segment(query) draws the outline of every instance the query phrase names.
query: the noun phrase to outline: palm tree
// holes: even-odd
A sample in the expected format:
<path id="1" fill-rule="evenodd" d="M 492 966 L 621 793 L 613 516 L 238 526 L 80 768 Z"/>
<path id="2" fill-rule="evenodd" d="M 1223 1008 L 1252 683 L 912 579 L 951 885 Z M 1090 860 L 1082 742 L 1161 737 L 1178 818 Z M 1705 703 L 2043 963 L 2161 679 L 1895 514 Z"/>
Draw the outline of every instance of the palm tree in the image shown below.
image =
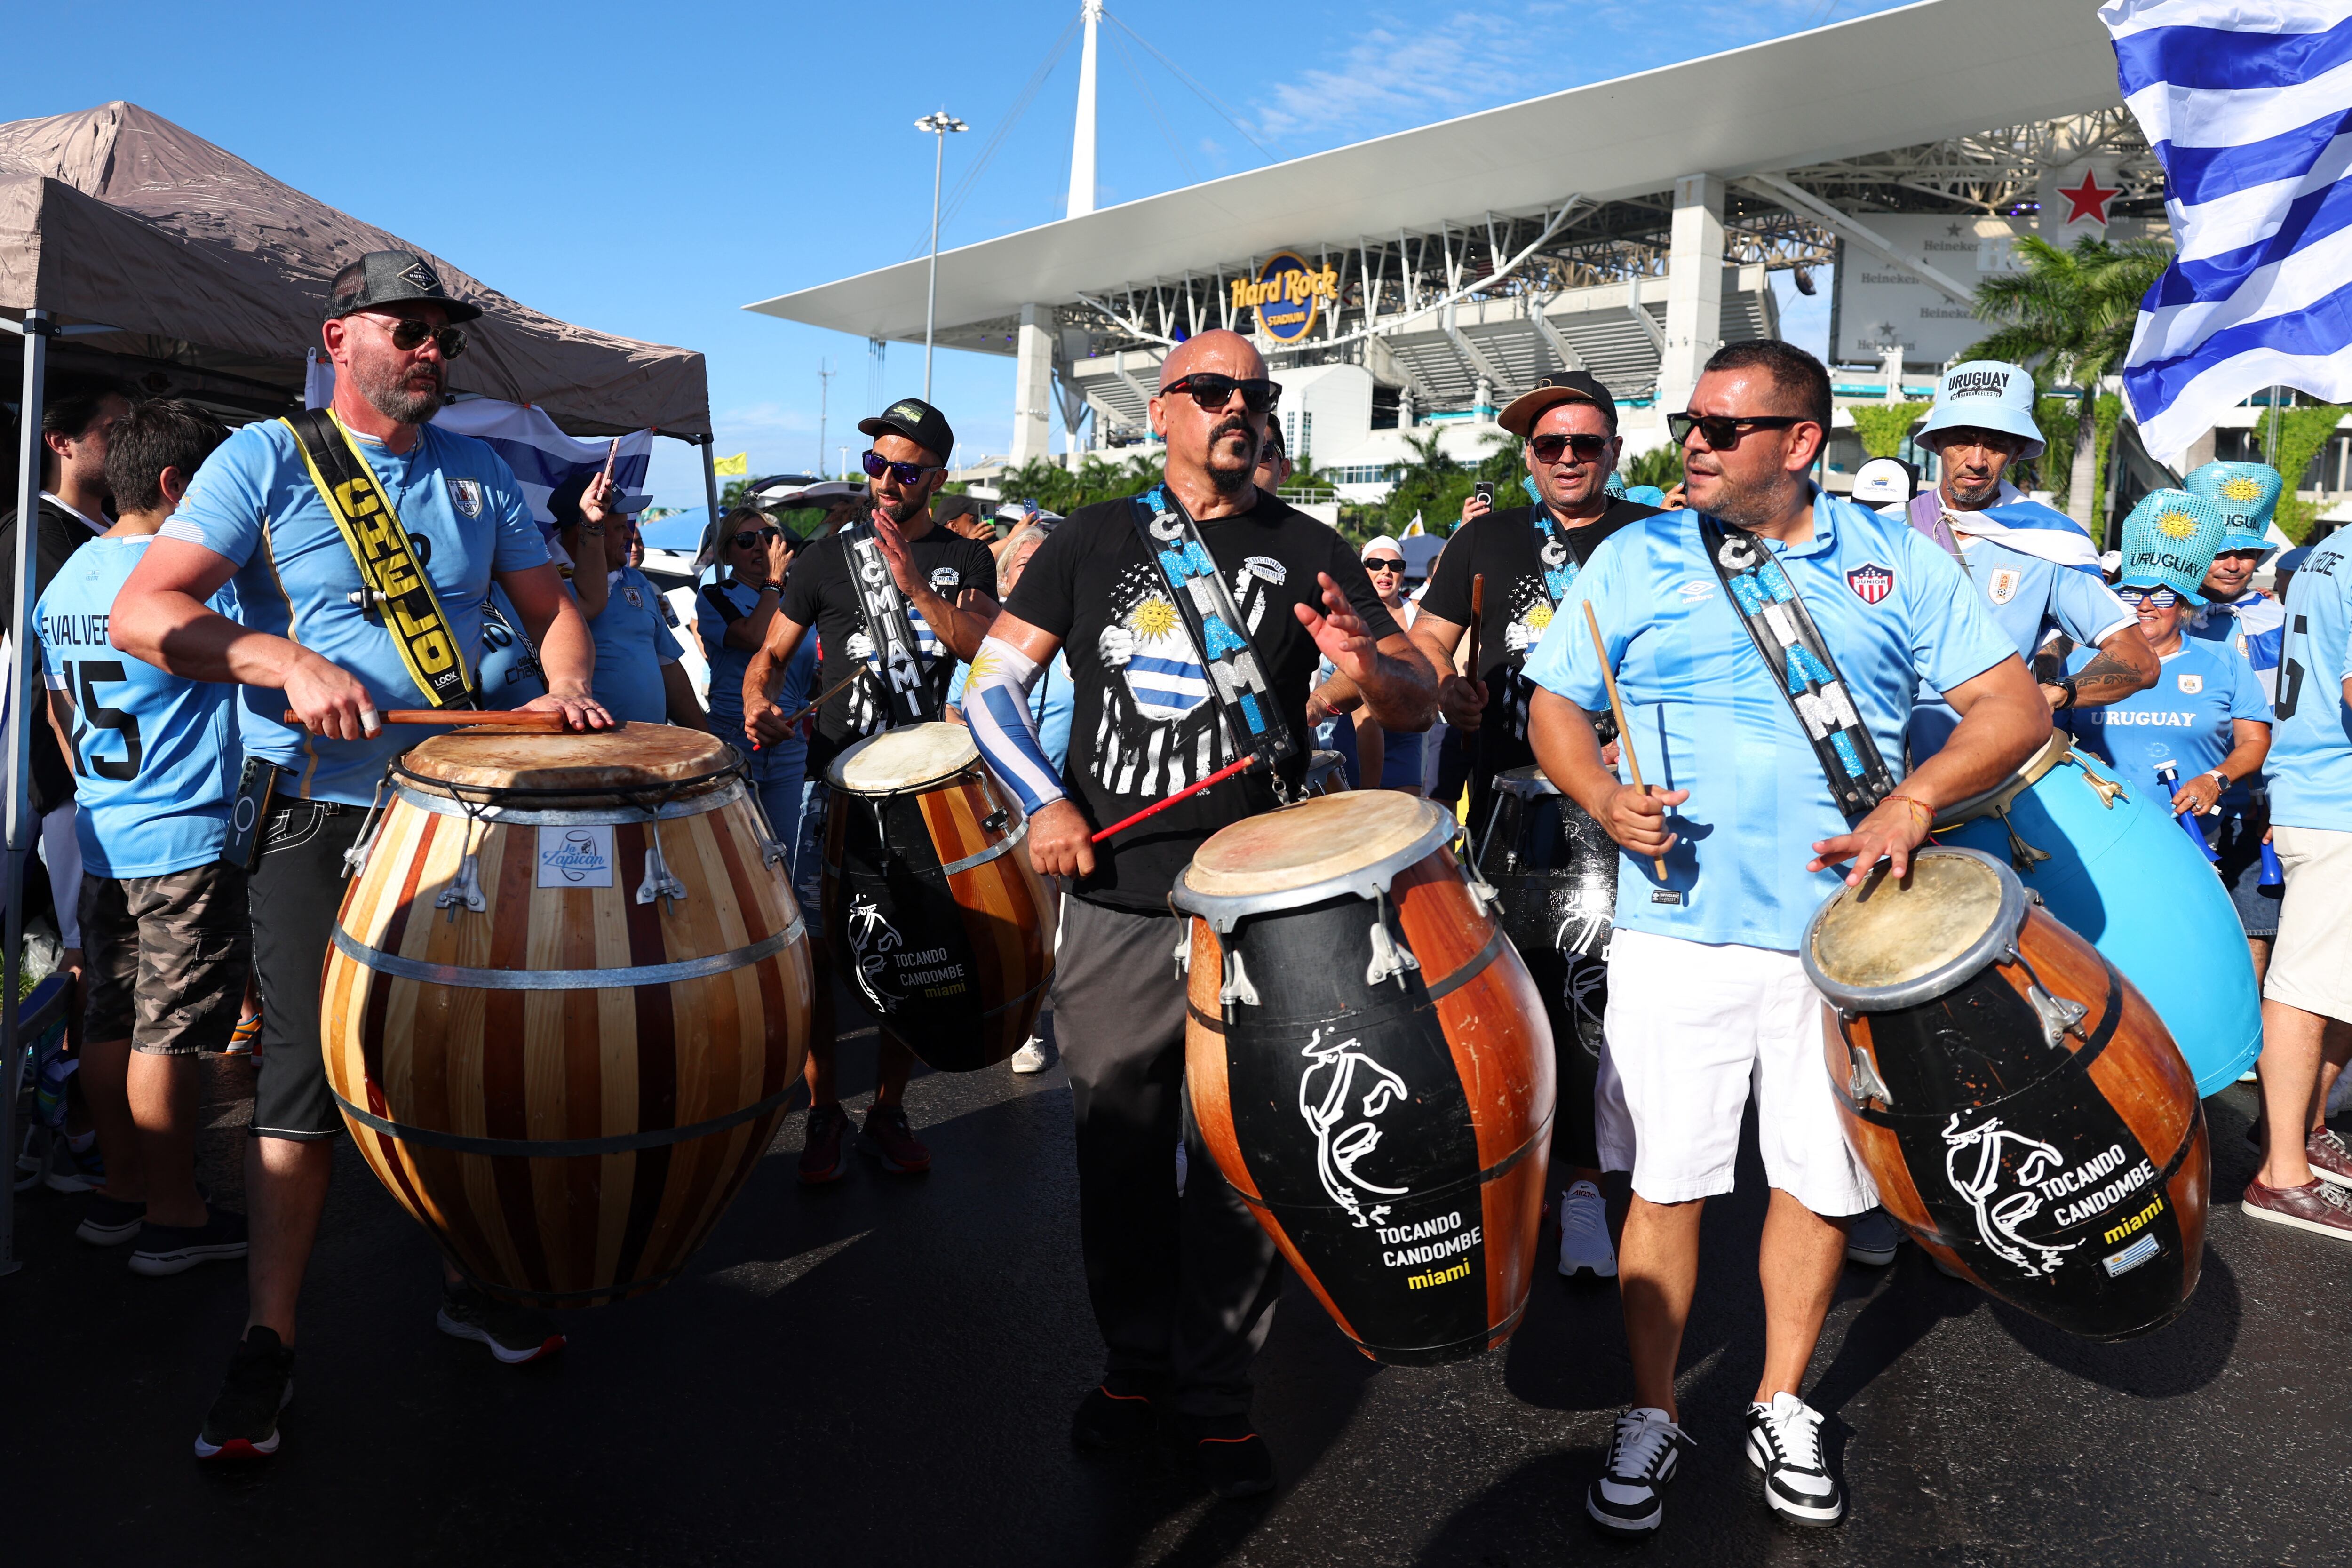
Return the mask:
<path id="1" fill-rule="evenodd" d="M 2008 361 L 2033 370 L 2038 383 L 2071 384 L 2080 389 L 2068 503 L 2069 516 L 2089 528 L 2096 468 L 2096 390 L 2100 380 L 2121 366 L 2130 345 L 2140 302 L 2174 257 L 2168 239 L 2137 239 L 2116 244 L 2086 237 L 2066 250 L 2033 236 L 2021 236 L 2013 242 L 2023 270 L 1989 278 L 1978 285 L 1972 313 L 1999 329 L 1966 351 L 1962 358 Z"/>

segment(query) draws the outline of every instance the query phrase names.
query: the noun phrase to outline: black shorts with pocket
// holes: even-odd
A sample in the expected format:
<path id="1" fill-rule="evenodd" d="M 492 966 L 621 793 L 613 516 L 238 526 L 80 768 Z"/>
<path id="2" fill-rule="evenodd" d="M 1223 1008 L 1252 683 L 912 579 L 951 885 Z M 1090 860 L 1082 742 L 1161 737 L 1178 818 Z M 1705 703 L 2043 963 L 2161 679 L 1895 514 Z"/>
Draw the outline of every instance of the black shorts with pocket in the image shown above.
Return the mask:
<path id="1" fill-rule="evenodd" d="M 345 886 L 343 857 L 356 841 L 367 812 L 358 805 L 299 800 L 273 807 L 264 826 L 259 858 L 247 881 L 254 961 L 265 1016 L 250 1135 L 310 1142 L 334 1137 L 345 1130 L 327 1081 L 320 1026 L 321 976 Z"/>

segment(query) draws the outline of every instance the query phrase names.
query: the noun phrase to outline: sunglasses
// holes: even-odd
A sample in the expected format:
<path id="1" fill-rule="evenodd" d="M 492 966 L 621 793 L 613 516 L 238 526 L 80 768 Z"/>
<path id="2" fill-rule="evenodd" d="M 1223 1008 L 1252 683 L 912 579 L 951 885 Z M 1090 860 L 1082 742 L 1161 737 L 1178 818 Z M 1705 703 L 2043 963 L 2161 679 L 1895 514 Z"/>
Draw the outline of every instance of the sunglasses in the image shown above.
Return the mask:
<path id="1" fill-rule="evenodd" d="M 1189 395 L 1202 410 L 1214 412 L 1226 406 L 1236 391 L 1241 393 L 1245 409 L 1251 415 L 1263 415 L 1278 403 L 1282 387 L 1277 383 L 1268 378 L 1238 379 L 1216 373 L 1197 373 L 1184 376 L 1160 390 L 1162 397 L 1182 393 Z"/>
<path id="2" fill-rule="evenodd" d="M 777 537 L 774 530 L 740 531 L 732 536 L 732 544 L 738 548 L 749 548 Z"/>
<path id="3" fill-rule="evenodd" d="M 394 347 L 403 353 L 415 351 L 429 339 L 435 342 L 445 360 L 456 360 L 467 351 L 467 340 L 464 331 L 453 326 L 446 326 L 436 329 L 424 321 L 411 318 L 400 318 L 390 327 L 389 335 Z"/>
<path id="4" fill-rule="evenodd" d="M 2147 589 L 2118 586 L 2114 591 L 2119 600 L 2130 608 L 2137 609 L 2144 602 L 2158 609 L 2170 608 L 2180 601 L 2177 591 L 2168 588 Z"/>
<path id="5" fill-rule="evenodd" d="M 1528 437 L 1528 448 L 1538 460 L 1548 463 L 1557 461 L 1565 450 L 1572 450 L 1578 461 L 1595 461 L 1605 453 L 1610 437 L 1586 433 L 1569 434 L 1549 433 L 1541 436 Z"/>
<path id="6" fill-rule="evenodd" d="M 1709 450 L 1723 451 L 1734 449 L 1749 431 L 1783 429 L 1811 421 L 1805 416 L 1711 416 L 1683 413 L 1669 414 L 1666 423 L 1672 438 L 1677 446 L 1685 444 L 1693 429 L 1698 430 Z"/>
<path id="7" fill-rule="evenodd" d="M 1383 558 L 1365 557 L 1360 562 L 1362 568 L 1369 574 L 1402 574 L 1406 565 L 1401 558 Z"/>
<path id="8" fill-rule="evenodd" d="M 944 466 L 927 466 L 891 461 L 883 458 L 879 453 L 869 449 L 861 459 L 864 470 L 870 478 L 879 479 L 887 472 L 901 487 L 912 488 L 919 484 L 927 472 L 944 471 Z"/>

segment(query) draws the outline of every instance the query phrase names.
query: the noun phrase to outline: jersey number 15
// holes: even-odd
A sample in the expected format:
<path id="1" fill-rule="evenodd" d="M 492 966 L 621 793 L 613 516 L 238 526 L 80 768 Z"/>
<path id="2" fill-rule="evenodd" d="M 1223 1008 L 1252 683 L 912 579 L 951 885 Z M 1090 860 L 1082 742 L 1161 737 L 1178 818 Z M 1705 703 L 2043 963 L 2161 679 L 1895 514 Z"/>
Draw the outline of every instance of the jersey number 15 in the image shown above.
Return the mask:
<path id="1" fill-rule="evenodd" d="M 77 772 L 122 783 L 137 777 L 142 755 L 141 736 L 136 716 L 99 703 L 93 687 L 100 682 L 122 682 L 127 677 L 121 660 L 69 662 L 67 667 L 69 689 L 75 689 L 77 721 L 72 739 Z M 95 731 L 111 731 L 121 734 L 128 753 L 121 761 L 90 755 L 84 765 L 85 745 Z"/>

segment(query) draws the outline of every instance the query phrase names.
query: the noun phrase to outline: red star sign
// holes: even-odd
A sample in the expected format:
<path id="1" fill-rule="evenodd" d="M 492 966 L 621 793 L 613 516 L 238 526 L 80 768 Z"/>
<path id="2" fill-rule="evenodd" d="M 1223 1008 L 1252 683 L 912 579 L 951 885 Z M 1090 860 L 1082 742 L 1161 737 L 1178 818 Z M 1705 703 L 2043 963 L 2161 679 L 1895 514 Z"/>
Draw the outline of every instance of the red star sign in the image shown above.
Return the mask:
<path id="1" fill-rule="evenodd" d="M 2109 202 L 2119 194 L 2119 188 L 2104 188 L 2097 184 L 2095 171 L 2085 169 L 2080 186 L 2071 189 L 2062 187 L 2056 192 L 2070 203 L 2070 210 L 2064 223 L 2069 226 L 2086 219 L 2105 226 L 2108 221 L 2106 207 Z"/>

